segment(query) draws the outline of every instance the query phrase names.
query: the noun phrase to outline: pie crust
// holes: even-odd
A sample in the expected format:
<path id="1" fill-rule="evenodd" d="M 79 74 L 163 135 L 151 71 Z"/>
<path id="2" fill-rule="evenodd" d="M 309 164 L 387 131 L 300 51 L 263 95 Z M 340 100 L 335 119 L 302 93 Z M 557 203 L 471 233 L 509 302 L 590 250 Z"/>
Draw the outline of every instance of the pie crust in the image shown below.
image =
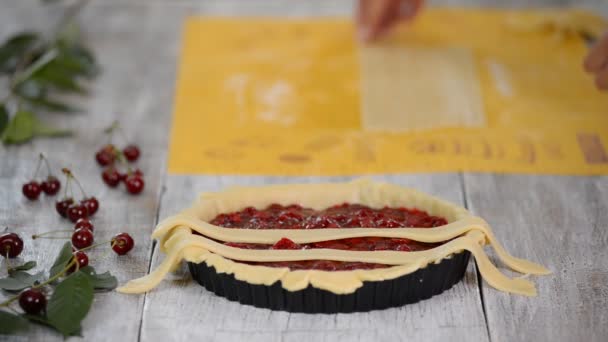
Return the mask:
<path id="1" fill-rule="evenodd" d="M 488 224 L 482 219 L 473 215 L 463 208 L 412 189 L 365 179 L 361 179 L 346 183 L 274 185 L 262 187 L 234 187 L 222 192 L 202 194 L 191 207 L 159 223 L 152 235 L 159 243 L 161 251 L 167 254 L 165 260 L 149 275 L 131 281 L 117 290 L 124 293 L 143 293 L 157 286 L 167 274 L 183 260 L 193 263 L 204 263 L 219 273 L 233 275 L 235 279 L 255 285 L 271 286 L 279 281 L 283 289 L 293 292 L 312 287 L 339 295 L 353 293 L 367 282 L 395 279 L 441 261 L 463 251 L 468 251 L 475 257 L 479 271 L 486 282 L 498 290 L 530 296 L 536 295 L 535 285 L 527 279 L 507 277 L 494 266 L 482 248 L 487 244 L 493 248 L 499 260 L 514 271 L 525 274 L 550 274 L 549 270 L 538 264 L 511 256 L 499 243 Z M 402 206 L 424 210 L 431 215 L 444 217 L 449 224 L 434 228 L 350 228 L 291 230 L 278 229 L 258 230 L 223 228 L 207 223 L 219 214 L 237 211 L 249 206 L 262 209 L 273 203 L 284 205 L 297 204 L 319 210 L 344 202 L 362 204 L 374 208 Z M 428 250 L 411 252 L 389 251 L 357 251 L 326 249 L 288 250 L 254 250 L 225 246 L 222 242 L 273 244 L 285 236 L 296 243 L 307 243 L 358 237 L 375 237 L 404 238 L 422 242 L 444 242 L 439 246 Z M 346 271 L 292 270 L 288 268 L 244 264 L 238 261 L 256 262 L 295 261 L 300 260 L 327 260 L 386 264 L 392 267 L 373 269 L 358 269 Z"/>

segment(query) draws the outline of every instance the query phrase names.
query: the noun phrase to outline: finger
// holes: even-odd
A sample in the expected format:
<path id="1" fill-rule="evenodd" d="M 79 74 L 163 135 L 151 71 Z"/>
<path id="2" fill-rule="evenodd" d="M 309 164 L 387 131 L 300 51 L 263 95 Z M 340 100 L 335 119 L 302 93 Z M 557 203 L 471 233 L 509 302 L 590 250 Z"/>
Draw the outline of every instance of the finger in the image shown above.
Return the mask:
<path id="1" fill-rule="evenodd" d="M 584 62 L 584 67 L 587 72 L 597 72 L 604 68 L 608 62 L 608 33 L 606 33 L 602 39 L 598 42 L 594 46 L 589 54 L 586 58 Z"/>
<path id="2" fill-rule="evenodd" d="M 425 0 L 413 0 L 407 1 L 402 2 L 401 7 L 399 13 L 399 20 L 404 21 L 409 21 L 416 17 L 420 12 L 425 3 Z"/>
<path id="3" fill-rule="evenodd" d="M 399 14 L 399 9 L 401 2 L 400 0 L 375 0 L 370 12 L 370 19 L 368 29 L 368 35 L 367 40 L 373 40 L 378 38 L 392 28 L 397 21 Z"/>
<path id="4" fill-rule="evenodd" d="M 368 11 L 370 3 L 370 1 L 368 0 L 359 0 L 357 4 L 356 15 L 355 17 L 356 21 L 358 27 L 366 26 L 368 21 L 367 16 Z"/>
<path id="5" fill-rule="evenodd" d="M 608 63 L 604 68 L 600 70 L 600 72 L 596 74 L 596 77 L 595 82 L 597 87 L 602 90 L 608 90 Z"/>

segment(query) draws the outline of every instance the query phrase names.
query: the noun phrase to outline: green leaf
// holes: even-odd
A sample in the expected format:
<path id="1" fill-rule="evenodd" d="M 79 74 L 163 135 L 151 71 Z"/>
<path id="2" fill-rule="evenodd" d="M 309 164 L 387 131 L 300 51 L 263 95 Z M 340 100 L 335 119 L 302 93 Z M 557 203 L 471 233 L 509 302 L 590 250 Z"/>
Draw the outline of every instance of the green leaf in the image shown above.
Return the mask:
<path id="1" fill-rule="evenodd" d="M 44 98 L 21 98 L 25 101 L 31 106 L 36 107 L 50 111 L 68 113 L 73 113 L 81 111 L 81 110 L 77 108 L 62 102 L 51 100 Z M 69 135 L 69 131 L 64 131 L 64 134 Z"/>
<path id="2" fill-rule="evenodd" d="M 8 123 L 9 119 L 9 115 L 7 110 L 4 104 L 0 104 L 0 136 L 1 136 Z"/>
<path id="3" fill-rule="evenodd" d="M 62 137 L 69 136 L 73 133 L 69 130 L 61 129 L 56 128 L 46 125 L 39 121 L 38 120 L 35 124 L 34 129 L 34 133 L 36 136 L 57 137 Z"/>
<path id="4" fill-rule="evenodd" d="M 28 80 L 19 84 L 14 88 L 14 92 L 21 97 L 30 98 L 44 98 L 47 94 L 47 90 L 45 86 L 41 83 L 34 80 Z"/>
<path id="5" fill-rule="evenodd" d="M 29 270 L 33 268 L 37 265 L 36 261 L 29 261 L 25 263 L 24 264 L 13 267 L 11 267 L 11 271 L 25 271 Z"/>
<path id="6" fill-rule="evenodd" d="M 118 284 L 116 277 L 112 276 L 109 271 L 101 274 L 97 274 L 92 266 L 87 266 L 79 270 L 88 276 L 95 290 L 103 290 L 108 291 L 112 290 L 116 288 Z"/>
<path id="7" fill-rule="evenodd" d="M 13 36 L 6 40 L 2 46 L 0 46 L 0 73 L 10 73 L 14 71 L 21 58 L 22 58 L 26 51 L 33 47 L 39 40 L 38 34 L 29 32 L 23 32 Z"/>
<path id="8" fill-rule="evenodd" d="M 59 273 L 65 268 L 72 257 L 72 247 L 70 242 L 66 242 L 61 249 L 52 266 L 50 270 L 49 278 L 51 278 Z"/>
<path id="9" fill-rule="evenodd" d="M 54 128 L 45 124 L 38 120 L 34 114 L 30 111 L 24 110 L 19 110 L 9 123 L 2 135 L 2 141 L 6 144 L 17 144 L 26 142 L 37 136 L 57 137 L 70 135 L 72 131 Z"/>
<path id="10" fill-rule="evenodd" d="M 16 74 L 12 82 L 13 87 L 19 85 L 19 84 L 28 80 L 34 75 L 40 72 L 50 63 L 57 57 L 59 53 L 57 49 L 53 49 L 46 51 L 41 55 L 39 56 L 30 64 L 23 70 Z"/>
<path id="11" fill-rule="evenodd" d="M 40 272 L 33 275 L 28 273 L 24 271 L 16 271 L 9 276 L 5 278 L 0 279 L 0 288 L 7 291 L 20 291 L 24 289 L 32 286 L 43 278 L 45 272 Z"/>
<path id="12" fill-rule="evenodd" d="M 32 79 L 37 81 L 47 86 L 60 90 L 68 92 L 73 92 L 82 94 L 86 93 L 85 89 L 77 82 L 73 74 L 67 73 L 66 71 L 54 64 L 49 63 L 32 74 Z"/>
<path id="13" fill-rule="evenodd" d="M 28 111 L 19 110 L 15 115 L 9 122 L 4 131 L 2 135 L 2 141 L 7 144 L 16 144 L 25 142 L 30 140 L 34 135 L 34 127 L 36 124 L 37 119 L 35 118 L 34 114 Z"/>
<path id="14" fill-rule="evenodd" d="M 12 334 L 18 331 L 27 329 L 28 325 L 28 321 L 22 317 L 6 311 L 0 311 L 0 334 L 6 334 L 4 335 Z"/>
<path id="15" fill-rule="evenodd" d="M 48 321 L 51 325 L 65 336 L 69 336 L 79 330 L 81 321 L 85 318 L 92 304 L 94 295 L 93 288 L 88 276 L 81 272 L 75 272 L 57 285 L 48 303 L 47 310 L 47 315 Z"/>

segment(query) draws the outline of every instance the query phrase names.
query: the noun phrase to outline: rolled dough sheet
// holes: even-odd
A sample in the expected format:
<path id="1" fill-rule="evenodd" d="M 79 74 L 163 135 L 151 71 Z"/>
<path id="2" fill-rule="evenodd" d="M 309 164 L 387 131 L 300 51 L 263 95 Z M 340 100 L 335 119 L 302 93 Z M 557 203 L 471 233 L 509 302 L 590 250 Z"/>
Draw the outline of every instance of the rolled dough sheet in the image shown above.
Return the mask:
<path id="1" fill-rule="evenodd" d="M 479 81 L 472 52 L 465 48 L 385 46 L 361 47 L 360 52 L 362 111 L 362 125 L 364 130 L 375 131 L 403 132 L 442 127 L 479 127 L 485 125 L 485 117 Z"/>

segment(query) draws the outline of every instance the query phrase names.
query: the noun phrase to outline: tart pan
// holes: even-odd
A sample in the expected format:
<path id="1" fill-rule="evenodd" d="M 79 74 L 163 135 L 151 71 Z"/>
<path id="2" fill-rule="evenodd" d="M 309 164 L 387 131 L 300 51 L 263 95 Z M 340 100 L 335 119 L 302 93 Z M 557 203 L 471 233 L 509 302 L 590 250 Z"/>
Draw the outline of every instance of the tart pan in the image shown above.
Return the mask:
<path id="1" fill-rule="evenodd" d="M 469 251 L 462 251 L 440 261 L 429 265 L 412 273 L 392 279 L 380 281 L 365 281 L 362 286 L 353 293 L 339 295 L 326 290 L 322 290 L 315 288 L 310 285 L 305 289 L 293 292 L 286 290 L 277 282 L 270 286 L 262 285 L 255 285 L 236 279 L 233 274 L 217 273 L 214 267 L 209 266 L 204 262 L 198 264 L 189 262 L 188 266 L 194 280 L 210 291 L 229 300 L 261 308 L 299 313 L 340 313 L 363 312 L 401 306 L 417 302 L 439 294 L 450 288 L 464 277 L 470 256 Z"/>

